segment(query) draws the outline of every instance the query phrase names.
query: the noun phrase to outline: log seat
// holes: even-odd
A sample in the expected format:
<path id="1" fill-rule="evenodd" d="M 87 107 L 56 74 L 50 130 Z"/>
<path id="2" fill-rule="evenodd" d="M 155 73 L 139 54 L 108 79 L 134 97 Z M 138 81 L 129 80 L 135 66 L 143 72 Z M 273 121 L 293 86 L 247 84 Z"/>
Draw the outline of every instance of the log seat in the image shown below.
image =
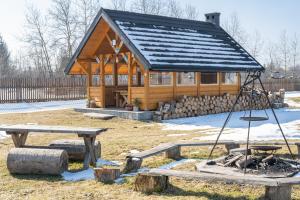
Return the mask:
<path id="1" fill-rule="evenodd" d="M 83 161 L 86 151 L 86 147 L 83 140 L 75 140 L 65 139 L 61 139 L 63 140 L 58 140 L 52 141 L 49 145 L 50 148 L 60 149 L 65 150 L 68 154 L 70 162 L 71 161 Z M 98 141 L 96 141 L 94 146 L 95 148 L 95 153 L 96 159 L 100 158 L 101 156 L 101 143 Z"/>
<path id="2" fill-rule="evenodd" d="M 187 180 L 193 180 L 208 181 L 213 183 L 218 182 L 222 182 L 239 184 L 248 185 L 256 185 L 265 187 L 265 199 L 274 200 L 283 200 L 281 199 L 290 200 L 291 198 L 291 191 L 293 185 L 300 185 L 300 177 L 281 178 L 277 178 L 273 179 L 249 176 L 239 176 L 225 175 L 206 173 L 186 171 L 169 170 L 161 169 L 152 169 L 147 172 L 139 173 L 135 181 L 135 191 L 138 191 L 146 193 L 161 192 L 168 188 L 169 182 L 169 177 L 173 177 L 180 178 Z"/>
<path id="3" fill-rule="evenodd" d="M 65 150 L 51 149 L 24 148 L 14 148 L 9 151 L 7 158 L 7 168 L 11 174 L 25 174 L 48 175 L 59 175 L 64 171 L 68 170 L 68 155 Z"/>

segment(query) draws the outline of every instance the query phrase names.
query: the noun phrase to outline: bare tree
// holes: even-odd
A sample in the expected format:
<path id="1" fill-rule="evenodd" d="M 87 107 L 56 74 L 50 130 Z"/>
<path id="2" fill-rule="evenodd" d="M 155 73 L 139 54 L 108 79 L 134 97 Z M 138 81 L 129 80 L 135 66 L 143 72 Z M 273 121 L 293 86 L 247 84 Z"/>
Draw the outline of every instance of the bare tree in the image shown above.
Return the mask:
<path id="1" fill-rule="evenodd" d="M 284 67 L 284 72 L 286 76 L 287 73 L 287 69 L 290 61 L 290 57 L 289 52 L 290 51 L 289 42 L 288 36 L 286 31 L 284 31 L 281 33 L 279 47 L 281 57 Z"/>
<path id="2" fill-rule="evenodd" d="M 296 68 L 299 55 L 299 38 L 297 34 L 295 32 L 295 34 L 291 41 L 291 48 L 292 54 L 293 70 L 293 74 L 295 77 Z"/>
<path id="3" fill-rule="evenodd" d="M 180 18 L 183 16 L 183 10 L 180 4 L 177 0 L 169 0 L 167 6 L 168 6 L 167 11 L 167 15 L 171 17 Z"/>
<path id="4" fill-rule="evenodd" d="M 131 3 L 131 11 L 132 11 L 145 14 L 149 14 L 158 15 L 163 14 L 164 10 L 164 8 L 162 0 L 133 0 Z"/>
<path id="5" fill-rule="evenodd" d="M 75 13 L 74 8 L 73 1 L 69 0 L 52 0 L 52 6 L 50 10 L 49 9 L 49 14 L 51 18 L 51 24 L 53 36 L 54 40 L 53 43 L 56 48 L 62 49 L 66 49 L 67 55 L 69 59 L 73 55 L 73 51 L 77 45 L 79 36 L 78 35 L 78 30 L 79 24 L 77 18 L 76 11 Z"/>
<path id="6" fill-rule="evenodd" d="M 39 66 L 37 67 L 40 68 L 44 71 L 45 76 L 47 74 L 51 76 L 53 75 L 53 73 L 50 56 L 51 58 L 50 51 L 50 41 L 48 33 L 48 26 L 47 21 L 41 14 L 39 10 L 31 5 L 27 7 L 26 13 L 25 36 L 22 40 L 29 45 L 28 52 L 31 52 L 31 56 L 39 56 L 39 60 L 44 60 L 38 63 L 43 65 Z M 39 54 L 34 54 L 37 52 L 39 52 Z M 32 53 L 33 50 L 35 53 Z"/>
<path id="7" fill-rule="evenodd" d="M 266 52 L 268 57 L 268 64 L 271 72 L 275 70 L 275 69 L 280 67 L 281 63 L 281 60 L 278 55 L 279 54 L 277 45 L 273 43 L 270 42 L 267 46 L 266 48 Z"/>
<path id="8" fill-rule="evenodd" d="M 189 19 L 193 20 L 197 20 L 199 16 L 199 13 L 196 7 L 190 4 L 186 4 L 186 6 L 184 12 L 186 18 Z"/>
<path id="9" fill-rule="evenodd" d="M 264 41 L 263 40 L 260 33 L 256 30 L 254 33 L 254 34 L 251 39 L 251 43 L 247 46 L 249 46 L 249 49 L 251 54 L 254 58 L 259 59 L 261 51 L 263 50 Z"/>
<path id="10" fill-rule="evenodd" d="M 244 46 L 246 46 L 247 42 L 247 35 L 242 26 L 241 25 L 239 18 L 237 14 L 238 13 L 234 13 L 227 19 L 225 19 L 225 20 L 222 26 L 223 26 L 226 31 L 240 44 Z"/>
<path id="11" fill-rule="evenodd" d="M 111 5 L 112 9 L 117 10 L 126 11 L 127 7 L 127 0 L 111 0 Z"/>
<path id="12" fill-rule="evenodd" d="M 89 27 L 96 15 L 99 11 L 101 7 L 101 1 L 99 0 L 75 0 L 76 6 L 77 19 L 79 27 L 82 33 L 82 36 L 87 33 Z"/>
<path id="13" fill-rule="evenodd" d="M 2 77 L 10 75 L 12 72 L 12 70 L 10 60 L 10 54 L 8 50 L 7 44 L 6 43 L 3 39 L 1 35 L 0 36 L 0 77 Z"/>

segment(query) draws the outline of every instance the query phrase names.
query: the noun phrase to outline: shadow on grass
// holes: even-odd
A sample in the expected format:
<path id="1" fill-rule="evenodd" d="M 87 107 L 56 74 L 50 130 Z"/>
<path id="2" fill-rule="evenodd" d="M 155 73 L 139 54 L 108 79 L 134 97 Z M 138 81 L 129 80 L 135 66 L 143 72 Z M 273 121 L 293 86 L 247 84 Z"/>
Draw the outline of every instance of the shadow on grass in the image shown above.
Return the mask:
<path id="1" fill-rule="evenodd" d="M 236 197 L 233 197 L 228 195 L 224 195 L 216 193 L 211 193 L 203 191 L 199 191 L 199 192 L 196 191 L 184 190 L 180 188 L 170 184 L 169 186 L 168 184 L 168 189 L 165 191 L 161 193 L 157 193 L 156 195 L 170 197 L 176 196 L 177 197 L 185 197 L 189 196 L 204 197 L 211 200 L 227 200 L 225 199 L 232 200 L 246 200 L 253 199 L 244 195 Z M 263 197 L 262 197 L 258 199 L 263 199 Z"/>
<path id="2" fill-rule="evenodd" d="M 23 175 L 15 174 L 11 174 L 11 176 L 17 179 L 23 180 L 27 180 L 44 181 L 53 182 L 62 181 L 62 177 L 61 176 L 53 175 Z"/>

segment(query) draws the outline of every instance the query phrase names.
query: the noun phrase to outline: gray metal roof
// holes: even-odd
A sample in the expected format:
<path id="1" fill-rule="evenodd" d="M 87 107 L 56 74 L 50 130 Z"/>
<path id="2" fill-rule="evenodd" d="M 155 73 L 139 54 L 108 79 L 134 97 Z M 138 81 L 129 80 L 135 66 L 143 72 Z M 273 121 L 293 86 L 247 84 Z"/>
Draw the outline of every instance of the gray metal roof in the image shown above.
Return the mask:
<path id="1" fill-rule="evenodd" d="M 146 68 L 157 71 L 259 71 L 264 71 L 263 67 L 223 29 L 211 23 L 191 20 L 173 18 L 161 16 L 141 14 L 136 13 L 112 10 L 102 9 L 91 27 L 94 25 L 103 17 L 109 24 L 121 37 L 125 41 L 125 45 L 132 51 Z M 89 36 L 86 36 L 76 52 L 73 58 L 78 56 Z M 65 71 L 68 73 L 75 60 L 71 61 Z"/>

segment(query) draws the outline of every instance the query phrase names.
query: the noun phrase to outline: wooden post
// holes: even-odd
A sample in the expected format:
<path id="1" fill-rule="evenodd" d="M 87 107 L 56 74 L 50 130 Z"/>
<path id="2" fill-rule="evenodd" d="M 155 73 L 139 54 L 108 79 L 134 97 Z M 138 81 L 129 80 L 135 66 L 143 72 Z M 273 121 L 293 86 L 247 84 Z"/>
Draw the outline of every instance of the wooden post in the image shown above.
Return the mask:
<path id="1" fill-rule="evenodd" d="M 298 157 L 300 157 L 300 143 L 296 143 L 295 145 L 297 146 L 298 153 Z"/>
<path id="2" fill-rule="evenodd" d="M 270 187 L 272 186 L 266 186 L 265 189 L 265 199 L 272 200 L 291 200 L 291 192 L 292 188 L 289 184 L 289 186 L 276 186 Z"/>
<path id="3" fill-rule="evenodd" d="M 137 191 L 145 193 L 161 192 L 168 188 L 168 178 L 167 176 L 157 175 L 139 174 L 137 175 L 135 182 L 135 186 L 134 190 Z"/>
<path id="4" fill-rule="evenodd" d="M 132 57 L 131 53 L 128 53 L 128 103 L 131 104 L 132 102 L 132 93 L 131 88 L 133 84 L 132 85 L 133 80 L 132 82 L 133 73 L 132 58 Z"/>
<path id="5" fill-rule="evenodd" d="M 104 57 L 102 54 L 100 57 L 100 69 L 101 85 L 101 99 L 102 107 L 104 108 L 106 107 L 105 96 L 105 72 Z"/>
<path id="6" fill-rule="evenodd" d="M 124 169 L 121 171 L 124 173 L 136 172 L 141 167 L 143 159 L 141 158 L 137 158 L 129 157 L 127 158 L 126 159 L 126 163 Z"/>
<path id="7" fill-rule="evenodd" d="M 146 111 L 149 110 L 149 85 L 150 77 L 149 77 L 150 75 L 149 70 L 145 70 L 144 75 L 144 89 L 145 95 L 144 93 L 145 97 L 145 109 Z"/>
<path id="8" fill-rule="evenodd" d="M 88 90 L 87 95 L 88 93 L 88 99 L 89 99 L 91 98 L 90 93 L 90 88 L 92 85 L 92 64 L 93 63 L 89 62 L 87 64 L 87 73 L 88 71 L 87 78 L 87 86 Z"/>
<path id="9" fill-rule="evenodd" d="M 115 83 L 113 83 L 115 87 L 115 89 L 118 85 L 118 69 L 117 56 L 118 55 L 114 54 L 114 58 L 113 69 L 113 82 Z"/>
<path id="10" fill-rule="evenodd" d="M 241 74 L 239 73 L 237 73 L 237 77 L 238 91 L 239 91 L 241 87 Z"/>
<path id="11" fill-rule="evenodd" d="M 218 85 L 218 89 L 219 97 L 221 94 L 221 88 L 222 80 L 221 82 L 222 72 L 218 72 L 217 75 Z"/>
<path id="12" fill-rule="evenodd" d="M 166 151 L 165 154 L 166 158 L 168 158 L 176 160 L 181 158 L 181 150 L 180 146 L 176 146 Z"/>
<path id="13" fill-rule="evenodd" d="M 174 101 L 177 95 L 177 90 L 176 92 L 177 88 L 177 81 L 176 72 L 174 72 L 172 73 L 173 79 L 173 97 Z"/>
<path id="14" fill-rule="evenodd" d="M 200 91 L 201 77 L 201 73 L 200 72 L 196 72 L 196 77 L 197 91 L 197 96 L 200 96 Z"/>

